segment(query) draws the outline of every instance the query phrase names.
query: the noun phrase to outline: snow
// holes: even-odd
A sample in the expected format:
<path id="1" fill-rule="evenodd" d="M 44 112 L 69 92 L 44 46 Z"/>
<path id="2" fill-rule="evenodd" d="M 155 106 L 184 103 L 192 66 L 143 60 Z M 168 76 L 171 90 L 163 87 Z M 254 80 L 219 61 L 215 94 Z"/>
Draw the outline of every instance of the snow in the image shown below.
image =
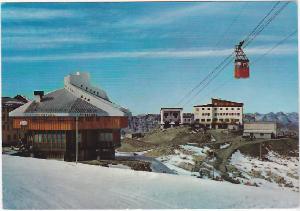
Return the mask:
<path id="1" fill-rule="evenodd" d="M 127 169 L 119 169 L 83 164 L 77 164 L 61 161 L 19 157 L 7 155 L 3 155 L 2 159 L 3 163 L 3 205 L 5 209 L 124 209 L 128 208 L 132 209 L 183 208 L 289 208 L 298 206 L 298 193 L 290 191 L 280 190 L 268 190 L 264 188 L 232 184 L 227 182 L 220 182 L 208 180 L 204 180 L 189 176 L 184 176 L 147 172 L 135 171 Z"/>
<path id="2" fill-rule="evenodd" d="M 206 152 L 211 148 L 206 147 L 206 146 L 203 148 L 193 146 L 187 145 L 180 145 L 181 148 L 188 151 L 193 152 L 194 155 L 206 156 Z"/>
<path id="3" fill-rule="evenodd" d="M 132 169 L 130 167 L 122 164 L 119 164 L 115 165 L 109 164 L 109 166 L 108 164 L 109 168 L 114 168 L 127 169 Z"/>
<path id="4" fill-rule="evenodd" d="M 239 150 L 232 155 L 230 163 L 236 167 L 239 171 L 243 172 L 242 174 L 248 182 L 254 183 L 254 182 L 260 186 L 275 189 L 290 189 L 295 191 L 299 191 L 299 174 L 299 159 L 296 157 L 283 158 L 278 154 L 272 151 L 267 154 L 268 161 L 262 161 L 257 158 L 255 158 L 243 155 Z M 280 186 L 274 179 L 274 177 L 280 177 L 284 178 L 285 182 L 293 185 L 293 187 L 283 187 L 283 185 Z M 260 178 L 252 176 L 254 171 L 259 172 Z"/>
<path id="5" fill-rule="evenodd" d="M 221 144 L 220 149 L 224 149 L 228 147 L 229 146 L 231 145 L 228 143 L 222 145 Z"/>

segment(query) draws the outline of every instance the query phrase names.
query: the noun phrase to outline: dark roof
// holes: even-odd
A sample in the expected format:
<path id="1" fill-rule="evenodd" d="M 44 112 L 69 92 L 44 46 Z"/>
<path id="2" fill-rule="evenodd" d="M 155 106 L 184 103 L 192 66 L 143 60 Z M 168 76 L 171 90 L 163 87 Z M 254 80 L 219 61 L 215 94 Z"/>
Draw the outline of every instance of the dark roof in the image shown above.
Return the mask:
<path id="1" fill-rule="evenodd" d="M 2 97 L 2 107 L 5 107 L 16 108 L 24 104 L 25 104 L 25 103 L 17 99 L 9 97 Z"/>
<path id="2" fill-rule="evenodd" d="M 184 108 L 177 108 L 173 107 L 167 108 L 169 107 L 163 107 L 162 109 L 161 107 L 161 111 L 163 109 L 181 109 L 182 110 Z"/>
<path id="3" fill-rule="evenodd" d="M 25 111 L 25 113 L 95 113 L 100 114 L 104 116 L 108 114 L 106 112 L 79 98 L 78 98 L 71 93 L 65 89 L 60 89 L 55 91 L 54 91 L 43 96 L 42 101 L 40 102 L 33 101 L 28 107 Z"/>
<path id="4" fill-rule="evenodd" d="M 204 105 L 197 105 L 193 107 L 212 107 L 214 105 L 210 104 L 206 104 Z"/>
<path id="5" fill-rule="evenodd" d="M 212 103 L 203 105 L 197 105 L 193 107 L 243 107 L 243 103 L 241 103 L 230 101 L 219 99 L 212 98 Z"/>

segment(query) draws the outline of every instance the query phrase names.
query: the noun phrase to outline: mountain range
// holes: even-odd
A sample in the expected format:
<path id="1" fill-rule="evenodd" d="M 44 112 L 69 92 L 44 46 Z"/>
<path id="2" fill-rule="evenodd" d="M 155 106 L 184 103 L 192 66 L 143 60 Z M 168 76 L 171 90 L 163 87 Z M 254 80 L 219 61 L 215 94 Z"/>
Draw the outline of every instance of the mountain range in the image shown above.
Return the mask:
<path id="1" fill-rule="evenodd" d="M 280 124 L 284 126 L 298 126 L 299 120 L 298 113 L 296 112 L 287 113 L 281 112 L 273 113 L 275 112 L 271 112 L 266 114 L 256 113 L 248 113 L 244 115 L 244 120 L 245 122 L 252 121 L 275 121 Z"/>

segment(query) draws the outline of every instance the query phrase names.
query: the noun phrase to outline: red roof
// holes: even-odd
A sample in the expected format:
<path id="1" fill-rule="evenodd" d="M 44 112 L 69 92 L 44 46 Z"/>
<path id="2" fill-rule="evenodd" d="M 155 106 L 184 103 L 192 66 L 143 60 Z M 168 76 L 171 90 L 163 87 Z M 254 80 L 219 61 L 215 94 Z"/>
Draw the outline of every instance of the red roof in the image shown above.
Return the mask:
<path id="1" fill-rule="evenodd" d="M 225 100 L 217 99 L 212 98 L 212 102 L 211 104 L 201 105 L 197 105 L 193 107 L 243 107 L 243 103 L 234 102 Z"/>

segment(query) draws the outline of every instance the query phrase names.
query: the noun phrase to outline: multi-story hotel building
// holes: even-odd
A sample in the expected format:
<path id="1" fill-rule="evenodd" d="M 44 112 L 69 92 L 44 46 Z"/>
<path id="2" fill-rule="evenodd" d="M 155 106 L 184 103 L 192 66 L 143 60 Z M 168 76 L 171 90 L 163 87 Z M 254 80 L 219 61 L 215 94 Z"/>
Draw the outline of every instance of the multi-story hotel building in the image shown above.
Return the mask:
<path id="1" fill-rule="evenodd" d="M 194 114 L 195 122 L 199 123 L 207 127 L 207 128 L 224 129 L 228 127 L 228 124 L 233 124 L 242 125 L 243 123 L 243 103 L 233 102 L 225 100 L 217 99 L 212 98 L 211 104 L 199 105 L 194 106 Z"/>

